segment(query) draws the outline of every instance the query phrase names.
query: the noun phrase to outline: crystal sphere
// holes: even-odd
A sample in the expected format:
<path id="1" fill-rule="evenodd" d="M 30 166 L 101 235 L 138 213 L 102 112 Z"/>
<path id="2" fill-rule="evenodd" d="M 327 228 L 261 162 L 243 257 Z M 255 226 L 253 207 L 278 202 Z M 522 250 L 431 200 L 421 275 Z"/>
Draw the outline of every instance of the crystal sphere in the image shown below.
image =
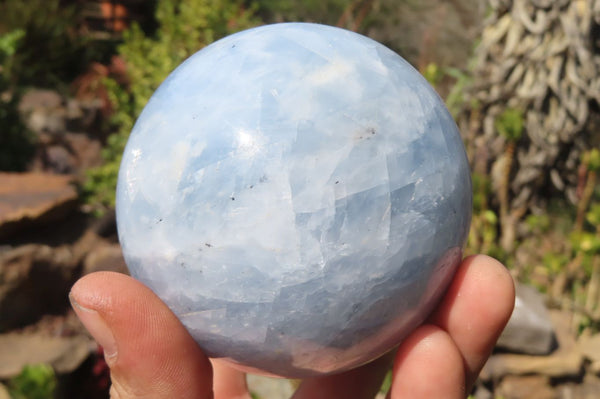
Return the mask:
<path id="1" fill-rule="evenodd" d="M 135 125 L 124 152 L 117 189 L 117 215 L 119 236 L 130 273 L 148 286 L 171 308 L 208 356 L 222 358 L 246 368 L 296 378 L 339 372 L 367 363 L 390 350 L 426 318 L 439 301 L 459 264 L 470 223 L 472 202 L 470 175 L 464 148 L 456 126 L 440 98 L 421 75 L 396 53 L 368 38 L 346 30 L 314 24 L 290 23 L 259 27 L 231 35 L 204 48 L 180 65 L 154 93 Z"/>

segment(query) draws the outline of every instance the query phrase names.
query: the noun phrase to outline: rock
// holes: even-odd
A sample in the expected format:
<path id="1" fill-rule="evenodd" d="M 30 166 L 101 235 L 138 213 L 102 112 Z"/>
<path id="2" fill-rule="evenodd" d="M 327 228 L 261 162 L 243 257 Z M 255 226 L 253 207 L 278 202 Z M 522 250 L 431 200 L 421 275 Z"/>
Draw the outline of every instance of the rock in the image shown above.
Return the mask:
<path id="1" fill-rule="evenodd" d="M 573 333 L 570 328 L 572 314 L 552 310 L 548 313 L 555 330 L 558 347 L 551 355 L 543 356 L 504 353 L 494 354 L 485 365 L 480 375 L 483 380 L 498 380 L 507 375 L 517 375 L 536 374 L 556 378 L 578 377 L 582 375 L 584 360 L 582 355 L 577 349 L 577 345 Z"/>
<path id="2" fill-rule="evenodd" d="M 56 134 L 64 131 L 66 127 L 66 119 L 67 111 L 64 105 L 64 101 L 61 95 L 54 91 L 39 89 L 32 89 L 23 95 L 18 106 L 19 111 L 27 127 L 32 131 L 38 134 L 43 133 Z"/>
<path id="3" fill-rule="evenodd" d="M 104 106 L 104 100 L 96 97 L 95 98 L 85 99 L 68 99 L 66 109 L 66 126 L 68 131 L 89 133 L 91 131 L 97 132 L 102 122 L 102 109 Z"/>
<path id="4" fill-rule="evenodd" d="M 48 168 L 52 171 L 59 174 L 72 173 L 74 170 L 74 158 L 65 147 L 58 145 L 51 145 L 46 149 L 45 154 L 46 158 L 45 162 Z"/>
<path id="5" fill-rule="evenodd" d="M 600 362 L 594 361 L 596 362 L 592 362 L 589 366 L 589 371 L 594 374 L 598 376 L 600 376 Z"/>
<path id="6" fill-rule="evenodd" d="M 71 98 L 67 100 L 66 109 L 66 114 L 67 120 L 71 123 L 75 123 L 83 118 L 84 118 L 84 113 L 79 101 Z"/>
<path id="7" fill-rule="evenodd" d="M 58 174 L 76 174 L 82 177 L 84 176 L 84 170 L 92 167 L 99 166 L 102 162 L 101 152 L 102 146 L 99 139 L 96 139 L 86 134 L 80 133 L 65 132 L 56 136 L 51 136 L 44 134 L 39 135 L 37 156 L 31 164 L 32 170 L 41 171 L 45 171 Z"/>
<path id="8" fill-rule="evenodd" d="M 39 173 L 0 173 L 0 240 L 17 231 L 49 223 L 63 217 L 76 209 L 78 196 L 75 188 L 71 183 L 73 177 Z"/>
<path id="9" fill-rule="evenodd" d="M 128 270 L 123 257 L 120 245 L 116 244 L 108 244 L 94 249 L 86 256 L 83 265 L 83 269 L 82 273 L 83 275 L 99 271 L 111 271 L 128 274 Z"/>
<path id="10" fill-rule="evenodd" d="M 586 359 L 592 362 L 592 364 L 600 362 L 600 334 L 597 333 L 591 336 L 581 336 L 577 342 L 577 346 L 579 350 Z"/>
<path id="11" fill-rule="evenodd" d="M 247 381 L 249 390 L 252 394 L 257 396 L 262 399 L 286 399 L 291 397 L 295 390 L 290 380 L 276 378 L 272 378 L 250 374 L 247 374 Z"/>
<path id="12" fill-rule="evenodd" d="M 93 138 L 94 134 L 100 134 L 100 108 L 102 104 L 97 101 L 80 101 L 76 99 L 62 97 L 57 91 L 33 89 L 23 95 L 19 104 L 19 112 L 26 126 L 37 135 L 37 155 L 29 166 L 30 170 L 38 170 L 51 171 L 55 173 L 74 173 L 101 163 L 101 146 L 100 137 Z"/>
<path id="13" fill-rule="evenodd" d="M 545 306 L 543 295 L 538 292 L 535 288 L 517 283 L 516 288 L 516 295 L 514 311 L 505 329 L 497 342 L 498 347 L 513 352 L 530 354 L 535 355 L 542 355 L 550 353 L 556 346 L 556 340 L 553 326 L 548 311 Z"/>
<path id="14" fill-rule="evenodd" d="M 11 396 L 10 396 L 7 388 L 1 382 L 0 385 L 0 399 L 11 399 Z"/>
<path id="15" fill-rule="evenodd" d="M 563 385 L 556 388 L 557 396 L 561 398 L 586 399 L 598 399 L 600 391 L 600 379 L 594 375 L 586 374 L 582 381 L 571 382 Z"/>
<path id="16" fill-rule="evenodd" d="M 78 232 L 79 236 L 75 242 L 68 241 L 63 244 L 64 237 L 58 239 L 59 244 L 27 244 L 12 248 L 8 245 L 0 253 L 0 332 L 26 326 L 36 322 L 44 315 L 60 315 L 64 314 L 65 309 L 69 309 L 68 294 L 72 285 L 80 275 L 84 260 L 92 250 L 109 245 L 109 241 L 99 237 L 92 228 Z M 63 235 L 62 225 L 50 232 Z M 85 223 L 74 218 L 78 225 Z M 64 227 L 73 229 L 69 222 Z M 69 241 L 73 237 L 66 237 Z"/>
<path id="17" fill-rule="evenodd" d="M 549 312 L 551 322 L 555 330 L 555 334 L 558 344 L 558 348 L 555 354 L 561 354 L 574 351 L 578 353 L 576 338 L 576 332 L 572 330 L 573 322 L 573 314 L 569 312 L 552 309 Z"/>
<path id="18" fill-rule="evenodd" d="M 62 106 L 63 102 L 62 96 L 56 91 L 44 89 L 32 89 L 28 91 L 21 97 L 19 105 L 19 111 L 23 113 L 27 113 L 39 108 L 48 109 L 54 109 Z"/>
<path id="19" fill-rule="evenodd" d="M 55 248 L 44 245 L 30 244 L 0 253 L 0 316 L 0 332 L 21 327 L 36 321 L 45 314 L 53 314 L 62 313 L 69 306 L 67 296 L 69 291 L 77 276 L 76 267 L 80 261 L 70 246 L 63 246 Z"/>
<path id="20" fill-rule="evenodd" d="M 98 236 L 105 237 L 117 237 L 116 215 L 115 210 L 108 210 L 104 215 L 99 218 L 95 219 L 93 225 L 91 226 L 93 230 Z"/>
<path id="21" fill-rule="evenodd" d="M 68 373 L 74 371 L 89 355 L 96 347 L 95 342 L 88 337 L 83 335 L 68 337 L 56 337 L 37 334 L 24 334 L 11 333 L 0 335 L 0 371 L 0 379 L 6 379 L 17 375 L 25 365 L 43 363 L 51 365 L 57 373 Z"/>
<path id="22" fill-rule="evenodd" d="M 82 133 L 65 133 L 63 137 L 68 149 L 74 158 L 74 171 L 81 171 L 93 167 L 101 165 L 103 161 L 101 155 L 102 145 L 100 141 Z"/>
<path id="23" fill-rule="evenodd" d="M 479 383 L 475 385 L 475 387 L 474 391 L 470 397 L 469 395 L 469 398 L 476 399 L 494 399 L 493 393 L 489 391 L 483 384 Z"/>
<path id="24" fill-rule="evenodd" d="M 500 354 L 492 356 L 488 361 L 481 373 L 481 377 L 485 380 L 490 380 L 499 379 L 507 375 L 517 375 L 538 374 L 550 377 L 561 378 L 579 376 L 582 370 L 583 358 L 578 352 L 571 352 L 558 355 L 542 356 L 523 355 L 513 354 Z"/>
<path id="25" fill-rule="evenodd" d="M 502 379 L 495 391 L 496 397 L 500 397 L 506 399 L 554 399 L 558 397 L 549 385 L 549 378 L 544 376 L 534 375 L 529 376 L 508 376 Z"/>

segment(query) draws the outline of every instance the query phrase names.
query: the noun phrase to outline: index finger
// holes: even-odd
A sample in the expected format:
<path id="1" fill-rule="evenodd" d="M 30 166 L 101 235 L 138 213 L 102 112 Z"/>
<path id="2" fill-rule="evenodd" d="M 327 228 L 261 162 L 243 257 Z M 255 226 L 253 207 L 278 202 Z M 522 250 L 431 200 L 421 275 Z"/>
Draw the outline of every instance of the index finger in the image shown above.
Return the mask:
<path id="1" fill-rule="evenodd" d="M 466 258 L 459 267 L 455 277 L 440 305 L 430 318 L 430 322 L 437 325 L 448 333 L 453 340 L 462 355 L 464 362 L 467 388 L 471 386 L 474 382 L 490 354 L 498 338 L 512 314 L 515 296 L 514 282 L 504 265 L 492 258 L 484 255 L 477 255 Z"/>

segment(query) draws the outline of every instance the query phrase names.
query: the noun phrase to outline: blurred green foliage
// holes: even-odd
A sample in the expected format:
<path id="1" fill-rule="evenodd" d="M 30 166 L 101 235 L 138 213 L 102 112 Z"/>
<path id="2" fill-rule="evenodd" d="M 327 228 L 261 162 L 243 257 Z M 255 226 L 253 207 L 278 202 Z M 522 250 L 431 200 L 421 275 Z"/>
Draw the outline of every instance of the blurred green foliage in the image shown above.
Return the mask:
<path id="1" fill-rule="evenodd" d="M 564 267 L 569 263 L 570 258 L 567 254 L 561 253 L 547 252 L 549 253 L 544 254 L 542 261 L 543 265 L 547 268 L 548 272 L 551 276 L 555 276 L 564 269 Z"/>
<path id="2" fill-rule="evenodd" d="M 600 228 L 600 205 L 599 203 L 595 203 L 590 207 L 590 211 L 586 214 L 586 219 L 590 224 L 594 226 L 598 229 Z"/>
<path id="3" fill-rule="evenodd" d="M 444 103 L 454 118 L 466 107 L 464 96 L 465 89 L 472 83 L 472 77 L 470 73 L 461 70 L 457 68 L 447 67 L 442 67 L 433 62 L 426 65 L 426 67 L 420 72 L 431 85 L 437 90 L 441 82 L 448 78 L 452 82 Z M 476 109 L 478 104 L 469 104 L 471 109 Z"/>
<path id="4" fill-rule="evenodd" d="M 455 81 L 446 97 L 446 105 L 452 116 L 455 118 L 465 105 L 464 93 L 467 87 L 471 84 L 473 79 L 471 74 L 463 71 L 457 68 L 445 68 L 444 72 Z M 472 103 L 474 104 L 469 104 L 470 108 L 474 110 L 478 108 L 478 104 Z"/>
<path id="5" fill-rule="evenodd" d="M 570 236 L 570 240 L 572 247 L 576 252 L 580 252 L 584 255 L 588 256 L 600 253 L 600 236 L 594 233 L 585 231 L 574 231 Z"/>
<path id="6" fill-rule="evenodd" d="M 489 176 L 478 173 L 472 173 L 471 177 L 473 190 L 473 211 L 471 227 L 467 244 L 467 252 L 471 254 L 480 253 L 484 253 L 489 254 L 498 252 L 496 243 L 498 234 L 498 218 L 495 212 L 489 208 L 488 203 L 492 188 Z"/>
<path id="7" fill-rule="evenodd" d="M 476 213 L 480 213 L 486 210 L 487 206 L 488 198 L 491 192 L 491 182 L 489 177 L 480 173 L 473 172 L 471 176 L 472 185 L 473 189 L 473 211 Z"/>
<path id="8" fill-rule="evenodd" d="M 541 214 L 532 214 L 526 217 L 525 223 L 530 231 L 537 234 L 541 234 L 545 233 L 549 231 L 551 226 L 551 221 L 549 215 L 545 213 Z"/>
<path id="9" fill-rule="evenodd" d="M 330 0 L 326 1 L 318 0 L 257 0 L 258 10 L 262 18 L 266 21 L 278 22 L 291 21 L 300 21 L 321 23 L 331 25 L 336 25 L 344 12 L 357 1 L 351 0 Z"/>
<path id="10" fill-rule="evenodd" d="M 97 44 L 91 47 L 88 39 L 78 31 L 81 23 L 80 16 L 74 4 L 65 4 L 59 0 L 2 0 L 0 4 L 0 135 L 0 170 L 9 171 L 24 171 L 34 152 L 35 136 L 26 129 L 21 120 L 17 108 L 21 94 L 26 88 L 31 86 L 52 88 L 65 91 L 72 80 L 85 69 L 91 60 L 100 59 L 113 50 Z"/>
<path id="11" fill-rule="evenodd" d="M 13 88 L 10 79 L 13 67 L 15 54 L 25 35 L 25 31 L 21 29 L 17 29 L 0 35 L 0 171 L 23 171 L 34 152 L 34 139 L 31 133 L 26 129 L 21 120 L 18 111 L 19 92 Z"/>
<path id="12" fill-rule="evenodd" d="M 435 88 L 440 82 L 444 76 L 445 72 L 443 68 L 441 68 L 435 63 L 429 63 L 424 69 L 421 73 L 430 84 Z"/>
<path id="13" fill-rule="evenodd" d="M 583 153 L 582 158 L 582 162 L 588 170 L 592 171 L 596 171 L 600 170 L 600 149 L 594 148 L 590 150 Z"/>
<path id="14" fill-rule="evenodd" d="M 84 198 L 98 210 L 114 206 L 114 195 L 121 156 L 128 137 L 136 119 L 153 93 L 167 76 L 172 71 L 185 59 L 203 47 L 220 38 L 237 31 L 251 27 L 260 23 L 256 17 L 256 6 L 246 4 L 238 0 L 158 0 L 155 14 L 157 28 L 153 35 L 148 35 L 135 23 L 125 32 L 122 44 L 117 49 L 119 55 L 127 64 L 128 85 L 123 85 L 110 77 L 105 80 L 111 102 L 116 110 L 111 122 L 116 130 L 109 138 L 103 151 L 104 165 L 88 172 L 88 178 L 83 187 Z"/>
<path id="15" fill-rule="evenodd" d="M 90 60 L 99 57 L 99 46 L 90 46 L 87 39 L 82 35 L 78 34 L 78 28 L 81 22 L 75 6 L 62 4 L 61 0 L 5 0 L 0 3 L 0 33 L 12 32 L 16 30 L 22 30 L 24 34 L 15 50 L 14 57 L 8 72 L 12 84 L 20 86 L 59 87 L 70 81 L 87 66 Z"/>
<path id="16" fill-rule="evenodd" d="M 514 108 L 506 108 L 496 119 L 494 125 L 500 135 L 509 141 L 514 142 L 520 139 L 524 128 L 524 115 L 522 110 Z"/>
<path id="17" fill-rule="evenodd" d="M 2 63 L 2 75 L 7 76 L 9 71 L 10 71 L 14 55 L 20 42 L 25 35 L 25 31 L 22 29 L 16 29 L 0 36 L 0 55 Z"/>
<path id="18" fill-rule="evenodd" d="M 28 365 L 24 367 L 20 374 L 12 378 L 8 383 L 9 393 L 13 399 L 50 399 L 54 397 L 57 384 L 56 376 L 52 367 L 46 364 L 39 364 L 35 365 Z"/>
<path id="19" fill-rule="evenodd" d="M 379 392 L 384 395 L 387 395 L 391 388 L 393 375 L 392 374 L 392 370 L 388 370 L 388 371 L 385 376 L 381 386 Z"/>

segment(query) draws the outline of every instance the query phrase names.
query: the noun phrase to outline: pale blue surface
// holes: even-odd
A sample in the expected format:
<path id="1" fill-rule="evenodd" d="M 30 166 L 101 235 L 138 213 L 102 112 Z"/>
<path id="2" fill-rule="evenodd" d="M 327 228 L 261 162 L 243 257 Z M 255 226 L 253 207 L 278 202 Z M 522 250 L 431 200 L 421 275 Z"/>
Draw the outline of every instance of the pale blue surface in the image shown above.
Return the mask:
<path id="1" fill-rule="evenodd" d="M 471 186 L 466 156 L 455 123 L 426 81 L 398 55 L 368 38 L 341 29 L 311 24 L 278 24 L 238 33 L 208 46 L 181 65 L 155 93 L 135 125 L 124 154 L 117 192 L 117 211 L 119 235 L 130 272 L 154 290 L 169 305 L 208 354 L 277 374 L 299 377 L 353 368 L 386 352 L 424 319 L 445 289 L 460 258 L 471 218 Z"/>

